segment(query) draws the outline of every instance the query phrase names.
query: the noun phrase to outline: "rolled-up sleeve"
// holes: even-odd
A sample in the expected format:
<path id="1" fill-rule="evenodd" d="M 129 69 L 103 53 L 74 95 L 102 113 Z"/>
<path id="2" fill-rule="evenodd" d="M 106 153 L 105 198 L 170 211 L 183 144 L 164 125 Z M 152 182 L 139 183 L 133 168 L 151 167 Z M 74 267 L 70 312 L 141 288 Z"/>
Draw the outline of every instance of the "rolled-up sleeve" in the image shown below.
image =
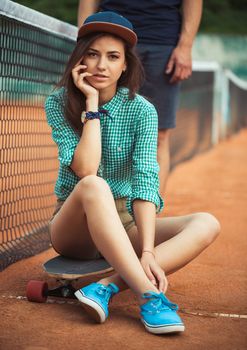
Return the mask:
<path id="1" fill-rule="evenodd" d="M 159 166 L 157 160 L 157 149 L 158 127 L 158 117 L 155 108 L 150 104 L 141 114 L 137 123 L 133 156 L 132 190 L 132 195 L 127 198 L 127 208 L 129 213 L 133 216 L 133 202 L 136 198 L 154 203 L 156 207 L 156 213 L 158 213 L 164 208 L 164 203 L 159 193 L 159 179 L 158 175 L 159 171 Z"/>
<path id="2" fill-rule="evenodd" d="M 66 120 L 64 116 L 64 103 L 61 96 L 56 93 L 50 95 L 47 99 L 45 103 L 45 110 L 48 123 L 52 129 L 52 137 L 54 141 L 58 147 L 58 159 L 61 165 L 67 166 L 71 165 L 75 149 L 79 141 L 79 137 L 73 129 Z"/>

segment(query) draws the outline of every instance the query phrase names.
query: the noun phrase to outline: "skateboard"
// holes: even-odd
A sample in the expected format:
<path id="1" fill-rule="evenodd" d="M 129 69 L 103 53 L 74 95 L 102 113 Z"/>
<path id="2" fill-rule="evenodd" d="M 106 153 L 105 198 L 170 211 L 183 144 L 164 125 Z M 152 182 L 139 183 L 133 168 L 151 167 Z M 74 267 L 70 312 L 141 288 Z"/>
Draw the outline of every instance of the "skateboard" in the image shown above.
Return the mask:
<path id="1" fill-rule="evenodd" d="M 49 260 L 44 263 L 43 266 L 44 271 L 51 277 L 56 279 L 57 282 L 59 282 L 59 286 L 55 288 L 50 289 L 47 282 L 43 281 L 30 280 L 27 285 L 26 294 L 28 301 L 37 302 L 43 303 L 46 302 L 48 296 L 59 297 L 66 298 L 75 299 L 74 293 L 76 290 L 73 286 L 73 282 L 78 281 L 78 279 L 113 271 L 113 269 L 105 259 L 101 258 L 93 260 L 77 260 L 65 258 L 61 256 L 57 256 Z"/>

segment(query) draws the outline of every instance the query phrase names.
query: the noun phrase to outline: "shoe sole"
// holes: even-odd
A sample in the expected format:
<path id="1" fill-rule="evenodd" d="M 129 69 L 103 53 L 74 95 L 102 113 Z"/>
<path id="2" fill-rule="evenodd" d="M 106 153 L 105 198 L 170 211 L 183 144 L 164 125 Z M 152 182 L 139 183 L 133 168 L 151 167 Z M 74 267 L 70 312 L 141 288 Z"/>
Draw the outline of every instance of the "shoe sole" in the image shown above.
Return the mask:
<path id="1" fill-rule="evenodd" d="M 171 333 L 184 332 L 185 328 L 186 327 L 182 324 L 173 325 L 161 326 L 154 327 L 146 323 L 142 319 L 142 322 L 144 325 L 147 331 L 154 334 L 164 334 Z"/>
<path id="2" fill-rule="evenodd" d="M 79 290 L 74 293 L 77 299 L 80 301 L 81 305 L 84 309 L 97 323 L 101 323 L 105 322 L 106 318 L 105 312 L 104 311 L 97 302 L 96 302 L 91 299 L 90 299 L 81 293 L 80 290 Z"/>

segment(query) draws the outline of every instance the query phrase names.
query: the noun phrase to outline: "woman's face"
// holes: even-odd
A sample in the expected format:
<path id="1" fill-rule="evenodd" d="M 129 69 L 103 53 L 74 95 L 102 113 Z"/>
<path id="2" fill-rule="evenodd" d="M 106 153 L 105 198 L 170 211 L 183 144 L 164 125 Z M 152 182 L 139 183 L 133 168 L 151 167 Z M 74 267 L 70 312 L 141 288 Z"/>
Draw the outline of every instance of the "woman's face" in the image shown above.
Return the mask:
<path id="1" fill-rule="evenodd" d="M 102 37 L 95 40 L 91 45 L 87 51 L 83 58 L 82 64 L 84 64 L 87 66 L 86 71 L 93 74 L 92 76 L 86 78 L 90 85 L 97 89 L 99 92 L 106 91 L 111 94 L 115 93 L 117 85 L 117 82 L 121 75 L 124 70 L 126 70 L 125 53 L 124 43 L 120 40 L 110 35 L 107 35 Z"/>

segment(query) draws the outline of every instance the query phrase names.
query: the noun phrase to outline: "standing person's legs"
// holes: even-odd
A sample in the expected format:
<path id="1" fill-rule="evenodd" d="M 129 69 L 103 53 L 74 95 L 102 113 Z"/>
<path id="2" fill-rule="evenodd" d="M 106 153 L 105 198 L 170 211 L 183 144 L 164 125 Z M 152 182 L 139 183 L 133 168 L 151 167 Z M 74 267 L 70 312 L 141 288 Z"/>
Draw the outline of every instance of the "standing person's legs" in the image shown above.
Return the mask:
<path id="1" fill-rule="evenodd" d="M 158 148 L 158 160 L 160 167 L 160 171 L 159 175 L 160 179 L 160 190 L 161 196 L 164 196 L 166 184 L 170 167 L 170 161 L 169 142 L 170 130 L 176 127 L 176 112 L 178 104 L 179 92 L 180 83 L 172 84 L 168 81 L 171 79 L 172 73 L 166 75 L 165 71 L 167 63 L 174 48 L 173 46 L 153 45 L 139 44 L 137 48 L 144 68 L 146 77 L 145 82 L 140 91 L 140 93 L 153 103 L 157 109 L 159 121 Z"/>
<path id="2" fill-rule="evenodd" d="M 160 129 L 158 133 L 158 143 L 157 158 L 160 168 L 159 174 L 160 190 L 160 194 L 163 199 L 165 196 L 166 184 L 170 169 L 170 150 L 169 145 L 170 129 Z M 162 212 L 158 215 L 158 217 L 163 215 Z"/>

